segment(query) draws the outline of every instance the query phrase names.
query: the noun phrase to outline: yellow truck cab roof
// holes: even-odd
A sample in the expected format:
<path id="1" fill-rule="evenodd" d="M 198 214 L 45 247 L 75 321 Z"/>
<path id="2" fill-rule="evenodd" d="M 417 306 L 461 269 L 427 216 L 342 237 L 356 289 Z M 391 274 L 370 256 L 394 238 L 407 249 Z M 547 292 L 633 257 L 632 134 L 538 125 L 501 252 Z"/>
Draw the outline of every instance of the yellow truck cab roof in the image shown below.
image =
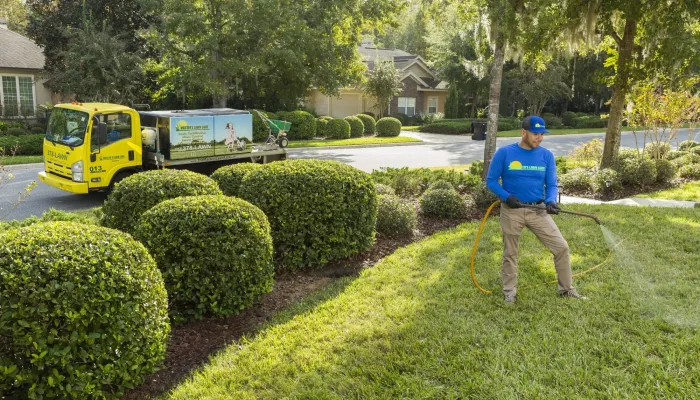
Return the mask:
<path id="1" fill-rule="evenodd" d="M 57 107 L 65 108 L 80 111 L 86 112 L 91 114 L 95 112 L 115 112 L 122 111 L 131 110 L 131 108 L 123 105 L 108 103 L 99 103 L 95 102 L 91 103 L 85 103 L 73 102 L 71 103 L 64 103 L 56 104 Z"/>

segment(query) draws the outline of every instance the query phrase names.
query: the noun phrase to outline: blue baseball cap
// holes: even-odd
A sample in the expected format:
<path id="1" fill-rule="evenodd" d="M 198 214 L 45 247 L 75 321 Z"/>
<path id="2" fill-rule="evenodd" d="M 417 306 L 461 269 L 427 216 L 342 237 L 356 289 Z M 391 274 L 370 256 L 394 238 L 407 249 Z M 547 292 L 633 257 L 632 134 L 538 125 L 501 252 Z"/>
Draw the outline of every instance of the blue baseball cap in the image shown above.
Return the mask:
<path id="1" fill-rule="evenodd" d="M 523 119 L 522 124 L 522 128 L 533 133 L 539 134 L 550 133 L 545 126 L 545 121 L 539 116 L 532 115 Z"/>

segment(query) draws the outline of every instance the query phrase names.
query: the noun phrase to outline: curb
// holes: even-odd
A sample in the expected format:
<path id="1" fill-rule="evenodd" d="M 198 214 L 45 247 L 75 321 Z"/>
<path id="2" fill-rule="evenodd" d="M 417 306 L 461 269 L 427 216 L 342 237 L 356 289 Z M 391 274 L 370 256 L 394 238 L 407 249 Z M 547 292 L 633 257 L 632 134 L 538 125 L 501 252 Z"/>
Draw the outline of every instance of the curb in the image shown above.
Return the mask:
<path id="1" fill-rule="evenodd" d="M 418 142 L 393 143 L 381 144 L 354 145 L 338 146 L 333 146 L 311 147 L 306 147 L 288 148 L 287 151 L 291 152 L 303 150 L 323 150 L 346 149 L 368 148 L 381 147 L 411 146 L 420 145 L 427 145 L 432 144 L 424 141 L 423 141 Z"/>
<path id="2" fill-rule="evenodd" d="M 16 164 L 8 165 L 4 166 L 5 170 L 8 171 L 26 169 L 41 167 L 43 167 L 45 163 L 30 163 L 26 164 Z"/>

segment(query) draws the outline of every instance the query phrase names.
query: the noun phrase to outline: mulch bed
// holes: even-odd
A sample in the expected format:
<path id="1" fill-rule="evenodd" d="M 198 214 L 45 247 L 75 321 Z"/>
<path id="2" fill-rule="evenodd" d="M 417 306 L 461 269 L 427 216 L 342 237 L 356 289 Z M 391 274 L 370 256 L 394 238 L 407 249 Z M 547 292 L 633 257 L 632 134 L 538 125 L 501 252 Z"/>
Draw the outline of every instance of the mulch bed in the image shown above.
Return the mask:
<path id="1" fill-rule="evenodd" d="M 279 312 L 310 294 L 345 276 L 357 276 L 362 270 L 374 266 L 378 261 L 402 247 L 431 235 L 442 230 L 452 228 L 464 222 L 483 218 L 483 213 L 476 210 L 473 214 L 461 219 L 441 220 L 419 217 L 418 227 L 412 238 L 393 239 L 378 236 L 374 246 L 369 250 L 343 260 L 337 260 L 319 268 L 291 273 L 283 273 L 276 276 L 273 291 L 265 295 L 251 307 L 238 314 L 224 318 L 215 318 L 179 325 L 173 325 L 167 348 L 167 355 L 161 370 L 147 377 L 142 385 L 126 392 L 122 399 L 145 399 L 154 398 L 169 391 L 195 370 L 207 362 L 209 357 L 244 336 L 251 337 L 262 323 L 270 320 Z"/>

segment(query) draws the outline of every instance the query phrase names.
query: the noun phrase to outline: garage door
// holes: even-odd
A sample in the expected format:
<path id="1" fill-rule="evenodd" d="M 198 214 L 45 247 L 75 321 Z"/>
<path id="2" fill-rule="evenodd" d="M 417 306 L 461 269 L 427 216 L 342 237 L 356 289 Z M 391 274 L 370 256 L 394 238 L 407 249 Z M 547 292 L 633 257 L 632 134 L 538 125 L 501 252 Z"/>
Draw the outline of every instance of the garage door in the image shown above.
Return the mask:
<path id="1" fill-rule="evenodd" d="M 332 112 L 331 116 L 335 118 L 342 118 L 348 116 L 359 114 L 361 111 L 361 100 L 359 94 L 343 94 L 341 97 L 332 99 L 332 105 L 331 103 Z"/>

